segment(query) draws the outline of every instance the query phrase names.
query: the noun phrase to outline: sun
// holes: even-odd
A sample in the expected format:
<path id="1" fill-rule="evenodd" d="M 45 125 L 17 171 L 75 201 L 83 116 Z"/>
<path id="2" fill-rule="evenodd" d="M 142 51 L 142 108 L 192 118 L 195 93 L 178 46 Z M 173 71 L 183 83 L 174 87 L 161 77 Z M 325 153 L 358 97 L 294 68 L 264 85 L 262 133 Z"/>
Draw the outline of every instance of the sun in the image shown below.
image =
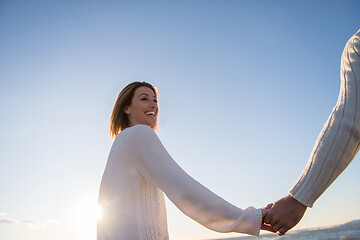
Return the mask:
<path id="1" fill-rule="evenodd" d="M 101 207 L 97 204 L 97 199 L 93 197 L 89 197 L 82 200 L 81 200 L 76 208 L 76 212 L 75 210 L 76 216 L 75 215 L 76 223 L 76 229 L 79 235 L 80 235 L 86 239 L 96 239 L 96 223 L 101 219 L 102 215 L 102 211 Z"/>

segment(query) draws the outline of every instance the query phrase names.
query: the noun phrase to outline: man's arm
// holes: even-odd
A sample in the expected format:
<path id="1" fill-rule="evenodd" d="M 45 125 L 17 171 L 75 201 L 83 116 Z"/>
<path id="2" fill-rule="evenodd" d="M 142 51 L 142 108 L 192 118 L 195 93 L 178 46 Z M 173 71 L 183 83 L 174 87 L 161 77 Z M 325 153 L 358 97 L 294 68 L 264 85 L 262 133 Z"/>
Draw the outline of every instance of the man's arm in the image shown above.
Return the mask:
<path id="1" fill-rule="evenodd" d="M 359 150 L 360 146 L 360 29 L 356 34 L 349 39 L 343 51 L 341 59 L 341 74 L 340 72 L 341 86 L 339 96 L 337 103 L 324 126 L 316 142 L 308 162 L 301 176 L 291 189 L 289 195 L 274 203 L 273 207 L 266 214 L 264 218 L 265 223 L 270 223 L 277 232 L 281 235 L 285 233 L 299 222 L 306 210 L 306 207 L 312 207 L 314 203 L 321 195 L 326 190 L 351 162 Z"/>

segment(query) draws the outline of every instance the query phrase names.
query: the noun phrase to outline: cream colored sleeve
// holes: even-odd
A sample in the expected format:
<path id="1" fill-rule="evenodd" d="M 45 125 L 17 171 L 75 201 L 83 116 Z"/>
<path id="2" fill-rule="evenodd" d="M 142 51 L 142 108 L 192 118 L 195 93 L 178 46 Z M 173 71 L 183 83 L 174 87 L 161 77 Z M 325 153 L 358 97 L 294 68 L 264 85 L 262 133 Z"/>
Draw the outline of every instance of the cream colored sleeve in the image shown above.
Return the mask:
<path id="1" fill-rule="evenodd" d="M 231 204 L 213 193 L 190 176 L 173 160 L 164 147 L 154 131 L 149 127 L 145 125 L 137 125 L 127 129 L 125 139 L 127 143 L 128 152 L 128 156 L 146 180 L 151 182 L 163 191 L 167 196 L 183 213 L 204 226 L 212 230 L 219 232 L 238 232 L 258 236 L 262 220 L 261 209 L 257 209 L 252 207 L 243 210 Z"/>
<path id="2" fill-rule="evenodd" d="M 321 195 L 343 171 L 350 163 L 358 152 L 360 143 L 360 29 L 347 43 L 343 51 L 341 61 L 341 71 L 340 76 L 341 80 L 341 84 L 339 96 L 337 103 L 322 130 L 316 142 L 308 162 L 302 174 L 290 191 L 291 195 L 300 202 L 308 207 L 312 207 L 314 203 Z"/>

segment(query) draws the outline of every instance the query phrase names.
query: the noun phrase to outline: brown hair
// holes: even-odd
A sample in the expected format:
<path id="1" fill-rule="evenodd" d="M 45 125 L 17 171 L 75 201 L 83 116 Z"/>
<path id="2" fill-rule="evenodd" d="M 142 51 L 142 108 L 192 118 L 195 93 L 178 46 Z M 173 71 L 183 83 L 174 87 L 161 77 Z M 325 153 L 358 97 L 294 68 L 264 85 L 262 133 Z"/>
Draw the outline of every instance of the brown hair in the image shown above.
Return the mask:
<path id="1" fill-rule="evenodd" d="M 153 90 L 155 96 L 158 96 L 158 92 L 156 87 L 146 82 L 134 82 L 129 84 L 119 93 L 115 103 L 114 106 L 111 116 L 110 123 L 110 134 L 111 138 L 115 138 L 121 131 L 128 127 L 129 127 L 129 120 L 128 115 L 124 113 L 124 109 L 125 107 L 130 105 L 132 101 L 134 94 L 135 90 L 140 87 L 147 87 Z M 154 128 L 155 130 L 157 126 L 157 122 Z"/>

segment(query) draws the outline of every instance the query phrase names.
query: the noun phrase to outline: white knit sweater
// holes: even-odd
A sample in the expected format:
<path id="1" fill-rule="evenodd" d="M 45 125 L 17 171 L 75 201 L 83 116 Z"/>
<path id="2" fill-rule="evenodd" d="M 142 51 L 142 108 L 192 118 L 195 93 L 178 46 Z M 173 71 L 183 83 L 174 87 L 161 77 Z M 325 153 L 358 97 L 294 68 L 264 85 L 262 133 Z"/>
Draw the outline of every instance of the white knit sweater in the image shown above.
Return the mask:
<path id="1" fill-rule="evenodd" d="M 103 217 L 98 223 L 98 240 L 169 239 L 167 228 L 166 212 L 163 192 L 186 215 L 208 228 L 220 232 L 238 232 L 258 236 L 262 220 L 261 209 L 256 209 L 252 207 L 243 210 L 229 203 L 213 193 L 191 177 L 173 160 L 161 143 L 155 132 L 149 127 L 145 125 L 135 125 L 124 130 L 117 136 L 113 143 L 102 179 L 99 196 L 99 203 L 103 209 Z"/>
<path id="2" fill-rule="evenodd" d="M 307 165 L 302 174 L 290 191 L 291 195 L 300 202 L 308 207 L 312 207 L 314 203 L 351 162 L 359 150 L 360 142 L 360 29 L 347 43 L 342 53 L 340 79 L 341 77 L 341 87 L 337 103 L 324 126 L 316 142 Z"/>

